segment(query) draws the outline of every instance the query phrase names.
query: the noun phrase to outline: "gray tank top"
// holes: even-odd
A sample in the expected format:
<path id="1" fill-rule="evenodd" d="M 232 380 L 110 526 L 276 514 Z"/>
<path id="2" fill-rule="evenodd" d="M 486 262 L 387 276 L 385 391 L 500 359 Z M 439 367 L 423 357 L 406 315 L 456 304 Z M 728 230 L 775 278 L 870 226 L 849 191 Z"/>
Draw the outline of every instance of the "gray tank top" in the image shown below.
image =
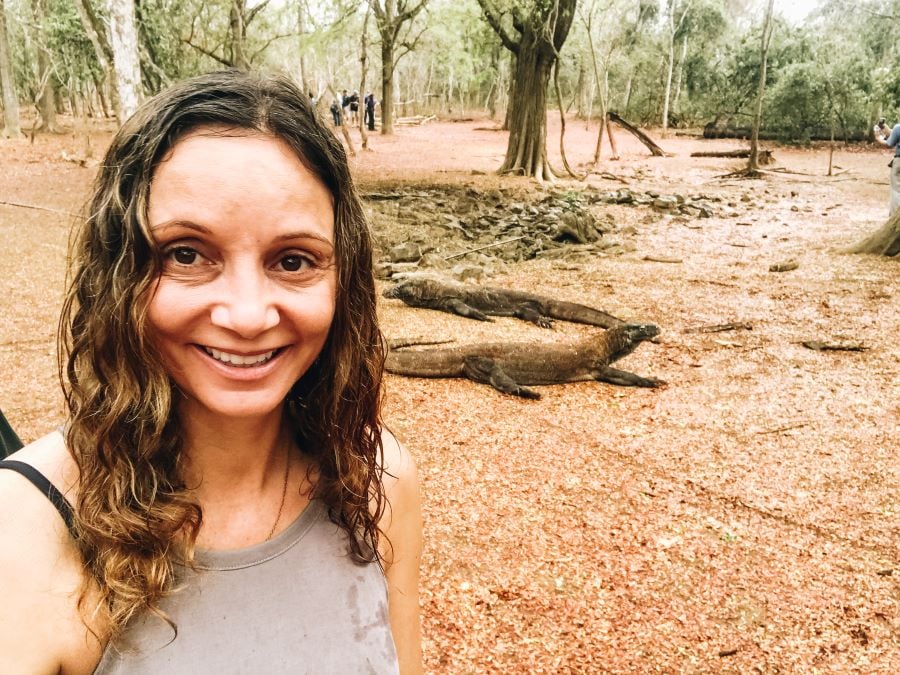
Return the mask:
<path id="1" fill-rule="evenodd" d="M 386 580 L 378 564 L 355 564 L 347 554 L 347 534 L 328 519 L 325 504 L 314 499 L 299 517 L 277 537 L 256 546 L 232 551 L 197 551 L 197 571 L 182 568 L 178 580 L 180 589 L 164 600 L 161 607 L 177 626 L 177 637 L 165 621 L 148 614 L 129 626 L 120 645 L 108 647 L 94 674 L 158 675 L 162 673 L 189 673 L 196 675 L 307 673 L 323 674 L 398 673 L 399 669 L 388 617 Z"/>

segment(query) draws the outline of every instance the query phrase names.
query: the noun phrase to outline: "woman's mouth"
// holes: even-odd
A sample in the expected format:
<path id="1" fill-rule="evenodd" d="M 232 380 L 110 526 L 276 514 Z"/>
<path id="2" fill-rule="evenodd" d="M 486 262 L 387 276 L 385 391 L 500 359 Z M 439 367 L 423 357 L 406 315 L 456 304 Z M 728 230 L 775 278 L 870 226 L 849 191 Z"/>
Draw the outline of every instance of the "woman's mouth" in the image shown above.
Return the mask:
<path id="1" fill-rule="evenodd" d="M 209 356 L 218 361 L 234 367 L 247 368 L 257 367 L 266 363 L 276 356 L 281 350 L 280 348 L 254 355 L 243 355 L 231 353 L 215 349 L 210 347 L 202 346 L 202 348 Z"/>

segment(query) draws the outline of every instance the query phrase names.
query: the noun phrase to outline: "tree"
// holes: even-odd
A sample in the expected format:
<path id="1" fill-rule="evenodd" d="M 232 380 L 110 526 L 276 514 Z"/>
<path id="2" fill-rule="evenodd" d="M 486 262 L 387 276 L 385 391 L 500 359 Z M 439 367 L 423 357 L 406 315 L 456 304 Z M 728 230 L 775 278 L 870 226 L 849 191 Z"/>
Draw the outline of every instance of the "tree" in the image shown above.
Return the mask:
<path id="1" fill-rule="evenodd" d="M 760 53 L 760 71 L 757 98 L 753 122 L 747 173 L 751 175 L 757 173 L 759 169 L 758 160 L 758 140 L 765 92 L 767 59 L 772 32 L 772 17 L 774 0 L 768 0 L 768 4 L 762 30 Z"/>
<path id="2" fill-rule="evenodd" d="M 394 73 L 398 60 L 411 50 L 415 41 L 402 41 L 403 53 L 395 54 L 401 30 L 419 14 L 425 7 L 427 0 L 420 0 L 415 4 L 410 0 L 368 0 L 376 19 L 376 26 L 381 38 L 382 82 L 382 124 L 381 133 L 387 135 L 393 133 L 393 91 Z"/>
<path id="3" fill-rule="evenodd" d="M 136 29 L 134 0 L 108 0 L 109 42 L 113 56 L 114 83 L 116 94 L 116 115 L 120 125 L 137 110 L 142 94 L 142 87 L 139 52 L 138 34 Z"/>
<path id="4" fill-rule="evenodd" d="M 849 253 L 869 253 L 894 257 L 900 255 L 900 208 L 888 220 L 885 224 L 874 233 L 850 249 Z"/>
<path id="5" fill-rule="evenodd" d="M 10 54 L 9 41 L 6 22 L 6 12 L 4 0 L 0 0 L 0 88 L 2 92 L 5 125 L 3 135 L 7 137 L 18 138 L 22 136 L 19 123 L 18 101 Z"/>
<path id="6" fill-rule="evenodd" d="M 45 25 L 47 18 L 47 0 L 32 0 L 31 6 L 38 37 L 37 54 L 37 82 L 35 100 L 41 119 L 40 129 L 53 133 L 59 133 L 60 129 L 56 121 L 57 98 L 57 76 L 50 57 L 49 41 Z"/>
<path id="7" fill-rule="evenodd" d="M 546 147 L 547 89 L 552 68 L 567 37 L 574 18 L 576 0 L 524 0 L 522 5 L 514 5 L 502 13 L 492 0 L 478 0 L 487 21 L 505 46 L 515 57 L 515 63 L 512 88 L 516 95 L 508 102 L 511 107 L 508 116 L 510 133 L 506 157 L 499 173 L 520 173 L 540 181 L 553 179 L 553 171 L 548 162 Z M 517 40 L 510 31 L 510 27 L 518 34 Z"/>
<path id="8" fill-rule="evenodd" d="M 666 35 L 667 45 L 667 70 L 662 118 L 662 126 L 664 135 L 668 127 L 669 119 L 669 112 L 675 57 L 675 50 L 676 38 L 691 8 L 692 0 L 687 0 L 682 5 L 676 0 L 668 0 L 666 18 L 667 31 Z M 682 57 L 682 63 L 686 52 L 686 37 L 684 37 L 684 47 Z"/>

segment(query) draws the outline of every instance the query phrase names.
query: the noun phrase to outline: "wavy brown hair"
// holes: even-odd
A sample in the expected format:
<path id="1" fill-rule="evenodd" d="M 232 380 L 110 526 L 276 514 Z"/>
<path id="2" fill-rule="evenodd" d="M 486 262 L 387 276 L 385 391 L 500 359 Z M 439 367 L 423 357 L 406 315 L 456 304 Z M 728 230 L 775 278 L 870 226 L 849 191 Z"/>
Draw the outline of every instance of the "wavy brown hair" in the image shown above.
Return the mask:
<path id="1" fill-rule="evenodd" d="M 161 257 L 148 230 L 147 207 L 155 167 L 184 135 L 204 125 L 281 138 L 330 191 L 334 207 L 334 230 L 338 280 L 335 315 L 323 351 L 290 392 L 284 412 L 299 447 L 313 461 L 317 474 L 314 494 L 327 505 L 330 518 L 348 533 L 351 557 L 360 562 L 378 562 L 379 520 L 384 508 L 380 411 L 384 342 L 377 325 L 370 232 L 340 143 L 320 121 L 307 96 L 287 78 L 225 70 L 185 81 L 149 100 L 117 132 L 103 160 L 84 222 L 71 243 L 71 278 L 60 322 L 60 372 L 69 414 L 66 440 L 80 473 L 75 525 L 77 543 L 89 574 L 86 583 L 96 582 L 112 638 L 117 638 L 132 617 L 146 611 L 159 612 L 159 601 L 173 590 L 175 563 L 190 560 L 203 515 L 182 478 L 183 458 L 177 409 L 178 393 L 148 335 L 147 307 L 161 269 Z"/>

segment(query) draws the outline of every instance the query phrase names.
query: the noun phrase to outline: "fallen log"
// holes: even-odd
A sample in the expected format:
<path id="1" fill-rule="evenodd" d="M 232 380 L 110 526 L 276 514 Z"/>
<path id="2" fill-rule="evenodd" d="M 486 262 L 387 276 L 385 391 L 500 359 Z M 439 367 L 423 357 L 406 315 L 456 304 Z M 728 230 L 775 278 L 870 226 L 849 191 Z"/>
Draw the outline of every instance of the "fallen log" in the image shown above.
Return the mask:
<path id="1" fill-rule="evenodd" d="M 750 154 L 750 149 L 738 149 L 729 151 L 708 151 L 694 152 L 689 155 L 692 157 L 727 158 L 749 158 Z M 758 150 L 758 163 L 763 165 L 772 163 L 774 160 L 771 150 Z"/>
<path id="2" fill-rule="evenodd" d="M 607 118 L 631 133 L 643 143 L 651 152 L 653 156 L 665 156 L 668 154 L 645 133 L 628 122 L 615 112 L 610 111 Z"/>

